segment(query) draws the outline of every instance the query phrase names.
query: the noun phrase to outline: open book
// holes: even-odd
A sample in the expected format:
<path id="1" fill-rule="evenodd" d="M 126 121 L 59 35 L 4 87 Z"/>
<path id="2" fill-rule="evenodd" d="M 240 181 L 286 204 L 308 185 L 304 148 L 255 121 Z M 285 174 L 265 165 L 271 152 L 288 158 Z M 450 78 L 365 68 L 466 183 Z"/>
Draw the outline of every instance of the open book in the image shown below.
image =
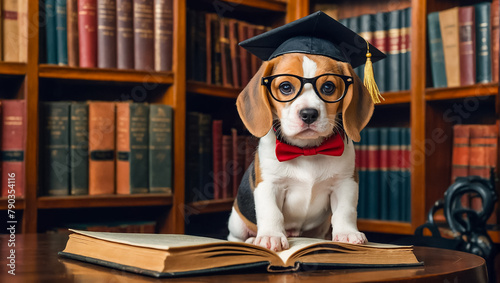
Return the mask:
<path id="1" fill-rule="evenodd" d="M 165 277 L 200 274 L 223 271 L 253 269 L 261 267 L 268 271 L 294 271 L 305 265 L 313 265 L 319 268 L 344 267 L 393 267 L 422 265 L 414 255 L 411 246 L 398 246 L 372 243 L 365 245 L 358 245 L 334 242 L 309 238 L 289 238 L 290 249 L 284 251 L 276 252 L 254 245 L 202 237 L 182 235 L 148 234 L 93 232 L 70 230 L 74 232 L 70 236 L 65 249 L 58 254 L 69 258 L 156 277 Z"/>

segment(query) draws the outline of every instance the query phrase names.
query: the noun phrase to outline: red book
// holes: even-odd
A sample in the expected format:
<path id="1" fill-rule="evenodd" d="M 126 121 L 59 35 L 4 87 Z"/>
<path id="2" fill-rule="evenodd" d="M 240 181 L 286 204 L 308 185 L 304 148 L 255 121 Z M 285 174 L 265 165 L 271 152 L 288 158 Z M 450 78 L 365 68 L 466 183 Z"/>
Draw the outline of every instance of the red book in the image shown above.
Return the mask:
<path id="1" fill-rule="evenodd" d="M 246 138 L 243 136 L 238 136 L 237 129 L 231 129 L 232 133 L 232 143 L 233 141 L 232 150 L 233 154 L 232 159 L 233 163 L 232 170 L 233 170 L 232 175 L 233 176 L 232 183 L 232 195 L 235 196 L 237 195 L 238 189 L 239 186 L 246 168 L 244 168 L 245 164 L 245 157 L 246 153 L 245 149 L 246 143 Z"/>
<path id="2" fill-rule="evenodd" d="M 500 5 L 499 0 L 493 0 L 491 4 L 491 30 L 492 36 L 491 34 L 492 56 L 491 54 L 492 60 L 492 82 L 499 82 L 499 71 L 500 65 L 499 67 L 500 37 L 500 31 L 499 27 L 500 23 Z"/>
<path id="3" fill-rule="evenodd" d="M 80 67 L 96 68 L 97 64 L 97 0 L 78 0 L 78 15 L 79 43 L 79 57 Z"/>
<path id="4" fill-rule="evenodd" d="M 2 108 L 1 114 L 2 122 L 2 134 L 1 138 L 2 158 L 2 164 L 1 168 L 2 178 L 2 196 L 12 195 L 12 190 L 15 190 L 14 195 L 18 197 L 23 196 L 25 188 L 24 182 L 25 176 L 25 161 L 26 121 L 25 110 L 26 108 L 24 100 L 4 100 L 1 102 Z M 9 183 L 9 181 L 15 179 L 15 181 Z"/>
<path id="5" fill-rule="evenodd" d="M 462 86 L 475 84 L 476 80 L 475 45 L 475 19 L 474 6 L 468 6 L 466 7 L 460 7 L 458 12 L 459 22 L 459 37 L 460 69 L 460 78 Z"/>
<path id="6" fill-rule="evenodd" d="M 222 120 L 214 120 L 212 126 L 212 130 L 213 162 L 213 169 L 214 191 L 214 199 L 221 199 L 223 194 L 223 177 L 222 154 Z"/>
<path id="7" fill-rule="evenodd" d="M 232 178 L 233 180 L 232 158 L 233 154 L 232 149 L 232 135 L 222 135 L 222 168 L 223 170 L 222 181 L 223 188 L 222 195 L 223 200 L 232 196 Z"/>
<path id="8" fill-rule="evenodd" d="M 97 10 L 98 14 L 97 21 L 97 25 L 98 29 L 97 34 L 97 42 L 98 46 L 97 48 L 98 58 L 97 62 L 99 68 L 117 68 L 117 58 L 116 54 L 117 50 L 116 18 L 116 0 L 97 0 L 98 7 Z"/>
<path id="9" fill-rule="evenodd" d="M 133 0 L 117 0 L 117 67 L 120 69 L 134 69 L 134 41 L 133 18 Z"/>
<path id="10" fill-rule="evenodd" d="M 451 183 L 453 183 L 457 177 L 465 177 L 469 175 L 469 163 L 470 149 L 469 145 L 470 141 L 470 125 L 454 125 L 453 128 L 453 143 L 452 162 Z"/>
<path id="11" fill-rule="evenodd" d="M 133 22 L 134 26 L 134 65 L 136 70 L 154 70 L 154 15 L 153 11 L 154 7 L 154 0 L 134 0 L 133 8 L 134 14 L 134 18 Z"/>
<path id="12" fill-rule="evenodd" d="M 155 24 L 154 28 L 155 36 L 154 34 L 155 66 L 155 71 L 168 71 L 172 70 L 173 24 L 173 0 L 154 0 L 154 18 Z"/>

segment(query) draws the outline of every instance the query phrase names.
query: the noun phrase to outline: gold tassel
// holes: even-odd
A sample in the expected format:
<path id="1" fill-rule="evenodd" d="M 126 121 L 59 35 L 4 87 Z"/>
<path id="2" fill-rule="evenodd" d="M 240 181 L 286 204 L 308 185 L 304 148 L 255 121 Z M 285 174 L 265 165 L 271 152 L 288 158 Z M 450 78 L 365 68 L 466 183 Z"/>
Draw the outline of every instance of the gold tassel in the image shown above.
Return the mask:
<path id="1" fill-rule="evenodd" d="M 381 99 L 385 100 L 382 96 L 379 90 L 374 78 L 373 67 L 371 59 L 371 54 L 369 50 L 369 45 L 368 41 L 366 41 L 367 45 L 366 61 L 365 65 L 364 74 L 364 84 L 370 94 L 373 101 L 376 104 L 381 102 Z"/>

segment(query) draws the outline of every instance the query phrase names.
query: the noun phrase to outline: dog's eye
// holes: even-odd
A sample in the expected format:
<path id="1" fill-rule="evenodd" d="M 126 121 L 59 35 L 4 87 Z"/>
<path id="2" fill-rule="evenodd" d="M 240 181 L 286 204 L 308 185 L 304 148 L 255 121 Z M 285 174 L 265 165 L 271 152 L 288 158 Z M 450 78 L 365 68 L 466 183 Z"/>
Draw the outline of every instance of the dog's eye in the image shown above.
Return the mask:
<path id="1" fill-rule="evenodd" d="M 335 92 L 336 88 L 335 84 L 329 80 L 322 85 L 320 89 L 322 93 L 322 94 L 327 95 L 331 95 Z"/>
<path id="2" fill-rule="evenodd" d="M 279 89 L 282 94 L 286 95 L 290 95 L 294 93 L 294 87 L 290 82 L 286 81 L 284 82 L 283 82 L 279 85 Z"/>

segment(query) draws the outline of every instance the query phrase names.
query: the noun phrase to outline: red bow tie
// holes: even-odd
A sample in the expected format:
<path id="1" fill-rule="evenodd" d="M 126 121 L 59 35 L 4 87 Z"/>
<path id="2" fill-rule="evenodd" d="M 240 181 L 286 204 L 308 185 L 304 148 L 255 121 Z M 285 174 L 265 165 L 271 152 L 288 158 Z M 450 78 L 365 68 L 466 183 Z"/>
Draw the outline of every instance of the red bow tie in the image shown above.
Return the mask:
<path id="1" fill-rule="evenodd" d="M 287 144 L 280 141 L 276 138 L 276 150 L 275 150 L 277 158 L 280 162 L 287 161 L 303 155 L 304 156 L 316 155 L 318 154 L 334 156 L 342 156 L 344 149 L 344 142 L 341 134 L 334 134 L 334 135 L 325 140 L 320 146 L 311 148 L 302 148 Z"/>

